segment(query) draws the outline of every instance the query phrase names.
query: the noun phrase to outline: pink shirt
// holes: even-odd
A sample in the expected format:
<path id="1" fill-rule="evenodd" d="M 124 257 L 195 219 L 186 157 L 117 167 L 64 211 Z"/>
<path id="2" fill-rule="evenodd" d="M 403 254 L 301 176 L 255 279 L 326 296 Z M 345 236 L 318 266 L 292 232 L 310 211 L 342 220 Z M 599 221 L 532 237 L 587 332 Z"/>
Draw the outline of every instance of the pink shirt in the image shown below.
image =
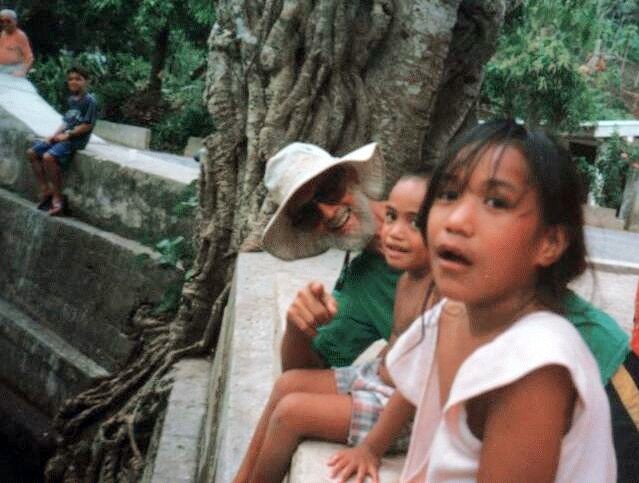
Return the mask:
<path id="1" fill-rule="evenodd" d="M 26 72 L 29 69 L 33 61 L 33 56 L 29 41 L 25 33 L 21 30 L 16 28 L 15 32 L 9 33 L 3 30 L 0 34 L 0 64 L 5 65 L 23 64 Z"/>
<path id="2" fill-rule="evenodd" d="M 578 395 L 570 430 L 563 438 L 555 482 L 566 483 L 578 481 L 616 482 L 616 466 L 608 401 L 599 377 L 598 367 L 592 355 L 576 330 L 567 320 L 553 313 L 541 311 L 525 316 L 500 335 L 471 354 L 460 367 L 451 388 L 448 400 L 442 409 L 439 400 L 439 389 L 435 354 L 438 322 L 444 300 L 424 316 L 425 324 L 418 319 L 403 333 L 387 356 L 387 365 L 398 390 L 410 401 L 417 404 L 417 408 L 410 445 L 401 482 L 472 482 L 476 480 L 482 444 L 471 432 L 466 421 L 465 403 L 474 397 L 511 383 L 540 367 L 557 364 L 569 370 Z"/>

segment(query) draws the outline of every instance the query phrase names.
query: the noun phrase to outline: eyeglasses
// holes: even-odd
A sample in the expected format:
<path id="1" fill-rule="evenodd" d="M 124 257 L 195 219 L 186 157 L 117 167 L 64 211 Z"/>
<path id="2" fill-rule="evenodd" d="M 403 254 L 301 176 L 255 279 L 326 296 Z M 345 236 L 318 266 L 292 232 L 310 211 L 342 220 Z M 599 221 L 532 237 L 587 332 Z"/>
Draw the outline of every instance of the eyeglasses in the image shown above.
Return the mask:
<path id="1" fill-rule="evenodd" d="M 314 193 L 311 199 L 299 206 L 293 213 L 289 213 L 292 226 L 302 230 L 309 230 L 314 228 L 321 222 L 323 215 L 316 204 L 338 204 L 344 197 L 347 191 L 349 183 L 349 178 L 347 170 L 341 167 L 336 167 L 321 175 L 320 179 L 316 181 Z"/>

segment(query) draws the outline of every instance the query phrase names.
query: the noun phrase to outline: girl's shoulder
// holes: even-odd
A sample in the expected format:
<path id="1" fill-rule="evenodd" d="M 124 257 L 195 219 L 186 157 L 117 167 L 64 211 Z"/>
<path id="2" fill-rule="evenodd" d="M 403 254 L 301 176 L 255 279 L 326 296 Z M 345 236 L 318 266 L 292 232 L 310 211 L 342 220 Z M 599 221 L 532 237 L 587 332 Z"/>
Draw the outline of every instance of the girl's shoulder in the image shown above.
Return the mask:
<path id="1" fill-rule="evenodd" d="M 591 353 L 577 331 L 567 319 L 553 312 L 541 311 L 526 315 L 490 342 L 478 348 L 464 361 L 457 374 L 451 393 L 450 402 L 466 400 L 495 388 L 510 384 L 543 367 L 553 365 L 563 366 L 568 370 L 575 385 L 580 393 L 587 392 L 592 384 L 600 384 L 598 367 Z"/>

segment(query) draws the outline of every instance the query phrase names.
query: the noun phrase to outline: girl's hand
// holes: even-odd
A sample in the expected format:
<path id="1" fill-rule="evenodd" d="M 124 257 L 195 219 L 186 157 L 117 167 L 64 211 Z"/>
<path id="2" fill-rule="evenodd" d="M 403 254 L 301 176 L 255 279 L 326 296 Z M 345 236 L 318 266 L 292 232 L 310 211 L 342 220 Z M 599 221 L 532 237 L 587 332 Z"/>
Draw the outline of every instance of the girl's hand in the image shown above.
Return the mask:
<path id="1" fill-rule="evenodd" d="M 380 465 L 380 458 L 375 455 L 364 443 L 356 447 L 350 448 L 340 451 L 334 455 L 328 460 L 327 464 L 332 467 L 331 478 L 338 478 L 339 483 L 344 483 L 354 474 L 356 474 L 355 483 L 364 483 L 366 476 L 370 476 L 372 483 L 379 483 L 378 469 Z"/>

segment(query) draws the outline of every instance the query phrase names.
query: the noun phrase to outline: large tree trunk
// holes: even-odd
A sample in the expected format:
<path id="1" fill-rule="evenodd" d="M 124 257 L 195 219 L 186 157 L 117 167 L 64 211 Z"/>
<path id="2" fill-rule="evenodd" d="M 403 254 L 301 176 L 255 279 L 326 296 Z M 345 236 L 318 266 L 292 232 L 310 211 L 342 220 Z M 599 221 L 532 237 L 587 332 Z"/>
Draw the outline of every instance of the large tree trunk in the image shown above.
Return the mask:
<path id="1" fill-rule="evenodd" d="M 403 171 L 414 170 L 439 158 L 452 136 L 473 119 L 484 64 L 494 51 L 497 35 L 505 13 L 518 0 L 221 0 L 217 5 L 218 20 L 210 35 L 206 101 L 217 128 L 205 141 L 208 152 L 201 166 L 196 260 L 192 279 L 185 284 L 180 311 L 168 330 L 155 336 L 144 332 L 141 354 L 120 374 L 68 402 L 57 419 L 63 443 L 47 469 L 50 481 L 117 481 L 125 475 L 134 481 L 139 477 L 148 440 L 148 426 L 160 411 L 167 389 L 162 377 L 174 361 L 185 354 L 209 351 L 216 339 L 237 251 L 259 249 L 261 231 L 275 208 L 262 183 L 266 159 L 283 146 L 298 139 L 315 143 L 337 155 L 374 140 L 380 143 L 386 162 L 388 188 Z M 137 325 L 158 332 L 157 325 L 138 313 Z"/>
<path id="2" fill-rule="evenodd" d="M 513 7 L 514 1 L 433 0 L 303 1 L 266 1 L 228 0 L 218 3 L 218 22 L 211 32 L 206 100 L 218 130 L 205 140 L 210 155 L 202 165 L 200 184 L 200 225 L 195 278 L 185 286 L 183 305 L 173 334 L 178 344 L 189 344 L 200 338 L 205 325 L 220 323 L 210 317 L 212 304 L 229 279 L 237 251 L 258 249 L 261 231 L 274 209 L 262 183 L 266 159 L 282 147 L 296 139 L 315 143 L 338 155 L 373 140 L 380 143 L 386 162 L 388 188 L 401 173 L 417 169 L 425 163 L 433 164 L 452 137 L 473 117 L 483 73 L 483 66 L 495 49 L 496 39 L 507 9 Z"/>

